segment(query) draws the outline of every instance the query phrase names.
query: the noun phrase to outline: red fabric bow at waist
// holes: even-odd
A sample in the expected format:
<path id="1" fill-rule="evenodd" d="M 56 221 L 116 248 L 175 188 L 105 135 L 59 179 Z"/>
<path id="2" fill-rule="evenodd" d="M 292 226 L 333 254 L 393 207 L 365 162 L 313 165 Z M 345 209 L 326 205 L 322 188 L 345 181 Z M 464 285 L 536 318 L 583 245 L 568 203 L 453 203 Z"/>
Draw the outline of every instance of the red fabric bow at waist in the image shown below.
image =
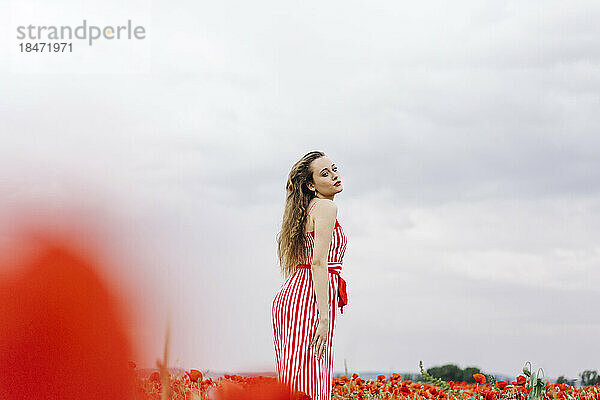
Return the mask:
<path id="1" fill-rule="evenodd" d="M 346 287 L 346 283 L 344 279 L 340 276 L 339 268 L 333 267 L 328 267 L 328 272 L 337 275 L 338 279 L 338 304 L 340 308 L 341 313 L 343 314 L 343 307 L 348 303 L 347 296 Z M 298 264 L 298 268 L 302 268 L 311 269 L 311 265 L 307 264 Z M 334 264 L 340 265 L 338 262 Z"/>

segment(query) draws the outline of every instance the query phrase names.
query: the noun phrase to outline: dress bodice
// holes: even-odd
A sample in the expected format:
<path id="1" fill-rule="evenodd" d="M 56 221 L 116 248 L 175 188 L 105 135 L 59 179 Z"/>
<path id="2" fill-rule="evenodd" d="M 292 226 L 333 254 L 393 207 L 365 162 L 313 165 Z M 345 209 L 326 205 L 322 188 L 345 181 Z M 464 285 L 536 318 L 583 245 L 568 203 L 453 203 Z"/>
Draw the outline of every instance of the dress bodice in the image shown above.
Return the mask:
<path id="1" fill-rule="evenodd" d="M 328 254 L 327 261 L 329 265 L 339 265 L 341 270 L 343 259 L 347 244 L 347 238 L 338 220 L 336 219 Z M 305 233 L 305 257 L 303 263 L 312 265 L 314 244 L 315 238 L 314 231 Z"/>

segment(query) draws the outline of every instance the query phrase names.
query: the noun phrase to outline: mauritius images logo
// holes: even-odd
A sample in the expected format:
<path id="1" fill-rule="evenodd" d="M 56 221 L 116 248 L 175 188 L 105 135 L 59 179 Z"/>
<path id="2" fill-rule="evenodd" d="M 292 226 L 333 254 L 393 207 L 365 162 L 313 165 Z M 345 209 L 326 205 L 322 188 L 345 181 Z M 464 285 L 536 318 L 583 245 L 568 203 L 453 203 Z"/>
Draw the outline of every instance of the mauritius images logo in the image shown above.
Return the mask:
<path id="1" fill-rule="evenodd" d="M 59 26 L 51 25 L 45 26 L 39 25 L 17 26 L 17 39 L 27 41 L 50 41 L 54 40 L 58 41 L 75 40 L 86 40 L 90 47 L 96 40 L 121 40 L 125 39 L 130 40 L 136 39 L 141 40 L 146 38 L 146 31 L 145 27 L 140 25 L 134 26 L 131 20 L 128 20 L 126 25 L 107 25 L 103 26 L 89 25 L 86 19 L 84 19 L 82 25 L 74 26 L 65 25 Z"/>

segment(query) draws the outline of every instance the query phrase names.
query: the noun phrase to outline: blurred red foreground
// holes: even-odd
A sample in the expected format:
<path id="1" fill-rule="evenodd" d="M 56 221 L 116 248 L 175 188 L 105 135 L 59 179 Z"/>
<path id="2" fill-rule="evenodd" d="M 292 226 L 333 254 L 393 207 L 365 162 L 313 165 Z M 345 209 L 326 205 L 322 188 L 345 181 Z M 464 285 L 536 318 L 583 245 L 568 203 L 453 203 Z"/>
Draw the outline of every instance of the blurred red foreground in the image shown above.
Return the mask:
<path id="1" fill-rule="evenodd" d="M 0 399 L 122 399 L 130 397 L 133 393 L 132 377 L 127 361 L 133 357 L 130 339 L 126 334 L 121 305 L 97 272 L 103 269 L 98 260 L 91 255 L 78 251 L 75 242 L 66 238 L 47 234 L 36 234 L 26 237 L 29 254 L 23 254 L 6 266 L 6 260 L 0 264 L 1 279 L 0 284 L 0 386 Z"/>

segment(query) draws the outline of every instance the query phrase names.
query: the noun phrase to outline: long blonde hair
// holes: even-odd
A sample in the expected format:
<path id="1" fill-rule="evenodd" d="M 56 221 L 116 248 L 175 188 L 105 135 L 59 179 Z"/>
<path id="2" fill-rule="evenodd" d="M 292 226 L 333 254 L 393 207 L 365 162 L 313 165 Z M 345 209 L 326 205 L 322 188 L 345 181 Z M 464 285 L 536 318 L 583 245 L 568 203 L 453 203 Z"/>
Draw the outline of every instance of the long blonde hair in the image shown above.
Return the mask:
<path id="1" fill-rule="evenodd" d="M 281 230 L 277 235 L 278 249 L 278 254 L 281 271 L 285 278 L 289 277 L 296 269 L 297 264 L 306 256 L 305 251 L 305 236 L 304 229 L 308 206 L 311 200 L 316 196 L 314 192 L 307 187 L 307 183 L 314 183 L 313 178 L 313 172 L 310 167 L 311 162 L 326 155 L 323 151 L 311 151 L 294 164 L 288 176 L 286 187 L 286 199 Z"/>

